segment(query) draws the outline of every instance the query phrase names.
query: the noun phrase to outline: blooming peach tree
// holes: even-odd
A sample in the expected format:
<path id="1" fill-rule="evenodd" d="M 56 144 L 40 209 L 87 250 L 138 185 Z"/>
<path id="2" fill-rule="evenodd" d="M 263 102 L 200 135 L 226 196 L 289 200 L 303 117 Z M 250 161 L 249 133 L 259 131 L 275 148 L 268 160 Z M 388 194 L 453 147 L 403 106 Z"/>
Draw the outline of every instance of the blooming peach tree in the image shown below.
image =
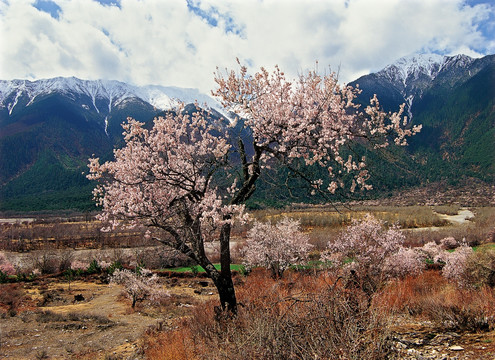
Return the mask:
<path id="1" fill-rule="evenodd" d="M 145 129 L 144 124 L 131 119 L 124 126 L 124 139 L 127 145 L 114 151 L 115 160 L 100 164 L 98 158 L 90 159 L 90 173 L 87 177 L 100 182 L 93 192 L 97 202 L 103 209 L 99 219 L 113 226 L 132 226 L 142 225 L 162 230 L 167 236 L 152 236 L 155 240 L 179 250 L 203 267 L 218 289 L 222 306 L 234 310 L 236 301 L 230 271 L 229 236 L 221 231 L 222 268 L 220 273 L 206 256 L 205 244 L 218 229 L 230 223 L 234 218 L 242 216 L 244 205 L 225 203 L 212 183 L 212 177 L 218 169 L 226 167 L 230 148 L 226 136 L 213 136 L 214 126 L 209 122 L 208 115 L 198 109 L 191 115 L 181 107 L 174 112 L 155 119 L 153 129 Z M 228 262 L 228 271 L 224 266 Z"/>
<path id="2" fill-rule="evenodd" d="M 138 268 L 135 272 L 125 269 L 117 269 L 110 278 L 111 283 L 122 285 L 126 295 L 131 301 L 132 308 L 134 308 L 137 302 L 141 302 L 148 299 L 153 303 L 159 304 L 165 298 L 169 297 L 169 294 L 162 289 L 159 283 L 159 278 L 149 270 L 144 268 Z"/>
<path id="3" fill-rule="evenodd" d="M 258 179 L 272 161 L 284 166 L 307 182 L 315 193 L 333 192 L 347 185 L 341 178 L 348 173 L 352 178 L 348 185 L 350 191 L 369 188 L 365 159 L 344 155 L 342 148 L 356 142 L 370 141 L 376 147 L 385 147 L 391 142 L 404 146 L 407 137 L 420 130 L 417 126 L 408 130 L 406 117 L 402 116 L 403 106 L 394 114 L 382 112 L 376 96 L 363 111 L 353 103 L 358 91 L 348 86 L 339 87 L 335 74 L 321 76 L 315 72 L 310 72 L 291 83 L 277 66 L 271 74 L 263 68 L 251 77 L 244 66 L 240 66 L 239 72 L 215 73 L 217 89 L 213 92 L 227 111 L 242 119 L 242 128 L 252 135 L 233 139 L 203 111 L 186 112 L 181 108 L 155 120 L 153 128 L 149 130 L 141 123 L 131 119 L 124 126 L 125 147 L 114 152 L 115 160 L 100 164 L 99 159 L 90 159 L 90 179 L 100 181 L 94 192 L 98 204 L 103 208 L 100 218 L 113 226 L 130 225 L 142 225 L 161 230 L 161 234 L 152 231 L 151 237 L 182 252 L 201 265 L 217 287 L 222 308 L 235 312 L 237 305 L 230 267 L 231 259 L 229 246 L 231 227 L 235 220 L 243 217 L 243 205 L 254 193 Z M 220 245 L 221 271 L 216 270 L 206 254 L 204 244 L 216 238 Z M 317 164 L 326 168 L 328 175 L 320 179 L 311 178 L 296 165 L 302 161 L 308 165 Z M 234 176 L 222 176 L 222 188 L 214 181 L 220 172 Z M 239 172 L 231 171 L 240 163 Z"/>
<path id="4" fill-rule="evenodd" d="M 346 228 L 334 242 L 329 242 L 327 246 L 327 250 L 322 256 L 323 261 L 329 261 L 333 264 L 344 266 L 359 275 L 375 278 L 380 278 L 384 275 L 383 271 L 387 258 L 398 253 L 402 248 L 405 237 L 400 230 L 396 226 L 392 226 L 388 229 L 384 226 L 384 222 L 367 213 L 364 218 L 359 220 L 353 220 L 352 224 Z"/>
<path id="5" fill-rule="evenodd" d="M 398 145 L 407 145 L 406 138 L 420 131 L 421 126 L 415 126 L 411 129 L 405 128 L 408 122 L 407 117 L 403 117 L 404 105 L 395 113 L 384 113 L 375 95 L 370 101 L 370 105 L 363 110 L 353 102 L 360 91 L 349 86 L 340 87 L 334 73 L 323 77 L 315 71 L 310 72 L 293 82 L 287 80 L 284 73 L 277 66 L 271 74 L 264 68 L 253 76 L 248 76 L 246 67 L 241 66 L 238 73 L 231 71 L 225 76 L 217 73 L 215 80 L 219 88 L 211 93 L 218 98 L 226 110 L 232 112 L 245 119 L 244 126 L 253 131 L 252 156 L 246 157 L 245 144 L 240 140 L 239 149 L 243 163 L 245 180 L 238 194 L 240 198 L 251 189 L 251 183 L 259 177 L 261 169 L 267 166 L 267 162 L 273 158 L 310 183 L 316 193 L 325 190 L 331 193 L 345 186 L 341 175 L 353 174 L 349 190 L 353 193 L 356 188 L 370 189 L 370 185 L 365 182 L 369 177 L 365 157 L 358 158 L 351 155 L 345 156 L 342 150 L 356 142 L 367 140 L 377 148 L 387 147 L 391 141 Z M 329 175 L 322 179 L 312 179 L 297 169 L 298 159 L 303 159 L 306 165 L 319 164 L 327 169 Z"/>
<path id="6" fill-rule="evenodd" d="M 346 228 L 334 242 L 329 242 L 326 251 L 322 254 L 321 259 L 329 263 L 330 267 L 340 273 L 340 277 L 347 281 L 346 285 L 360 289 L 371 299 L 372 296 L 387 279 L 404 277 L 408 275 L 417 275 L 423 271 L 425 267 L 424 255 L 415 249 L 404 247 L 405 236 L 396 225 L 386 226 L 385 222 L 367 213 L 364 218 L 353 220 L 352 224 Z"/>
<path id="7" fill-rule="evenodd" d="M 246 242 L 242 252 L 244 256 L 246 266 L 250 267 L 255 266 L 262 266 L 271 270 L 273 277 L 281 277 L 286 269 L 291 265 L 301 264 L 306 261 L 308 253 L 313 246 L 309 242 L 309 236 L 301 231 L 299 221 L 285 217 L 280 221 L 273 225 L 268 222 L 265 223 L 256 221 L 248 233 Z"/>

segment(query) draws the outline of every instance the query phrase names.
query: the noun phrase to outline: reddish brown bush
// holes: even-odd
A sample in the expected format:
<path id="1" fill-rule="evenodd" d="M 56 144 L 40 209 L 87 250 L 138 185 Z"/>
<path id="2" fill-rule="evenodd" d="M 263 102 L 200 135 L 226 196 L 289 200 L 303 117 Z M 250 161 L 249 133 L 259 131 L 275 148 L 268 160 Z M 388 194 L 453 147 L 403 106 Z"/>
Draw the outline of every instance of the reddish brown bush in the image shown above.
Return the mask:
<path id="1" fill-rule="evenodd" d="M 479 290 L 454 289 L 444 291 L 434 294 L 428 298 L 424 298 L 422 302 L 417 305 L 420 312 L 436 324 L 439 328 L 446 329 L 476 332 L 493 330 L 495 327 L 495 292 L 489 288 L 484 288 Z"/>
<path id="2" fill-rule="evenodd" d="M 240 306 L 237 316 L 233 318 L 215 309 L 213 301 L 195 309 L 191 317 L 181 325 L 177 331 L 168 334 L 148 350 L 147 354 L 172 354 L 177 358 L 220 359 L 334 359 L 353 358 L 366 359 L 385 358 L 389 352 L 387 313 L 380 307 L 370 308 L 366 296 L 358 291 L 346 289 L 325 274 L 315 276 L 288 272 L 282 281 L 274 281 L 267 271 L 257 270 L 245 280 L 244 284 L 237 287 Z M 179 356 L 176 350 L 181 352 Z"/>
<path id="3" fill-rule="evenodd" d="M 392 282 L 375 298 L 376 302 L 396 313 L 404 312 L 430 320 L 438 327 L 443 329 L 475 331 L 492 330 L 495 326 L 495 290 L 487 287 L 479 289 L 466 289 L 458 288 L 453 284 L 445 279 L 438 271 L 428 271 L 418 277 L 410 277 Z"/>
<path id="4" fill-rule="evenodd" d="M 394 313 L 398 313 L 406 311 L 412 314 L 417 313 L 417 304 L 422 302 L 426 298 L 444 289 L 447 285 L 446 279 L 442 277 L 440 272 L 430 270 L 423 273 L 418 276 L 409 276 L 405 278 L 389 282 L 385 288 L 375 297 L 374 302 L 389 309 Z"/>
<path id="5" fill-rule="evenodd" d="M 24 291 L 19 284 L 0 284 L 0 310 L 5 309 L 9 314 L 14 315 L 17 311 L 24 297 Z"/>
<path id="6" fill-rule="evenodd" d="M 195 346 L 191 342 L 194 337 L 190 332 L 190 330 L 186 327 L 181 327 L 181 328 L 153 335 L 147 338 L 145 344 L 145 350 L 146 358 L 150 360 L 194 360 L 199 358 L 194 355 Z"/>

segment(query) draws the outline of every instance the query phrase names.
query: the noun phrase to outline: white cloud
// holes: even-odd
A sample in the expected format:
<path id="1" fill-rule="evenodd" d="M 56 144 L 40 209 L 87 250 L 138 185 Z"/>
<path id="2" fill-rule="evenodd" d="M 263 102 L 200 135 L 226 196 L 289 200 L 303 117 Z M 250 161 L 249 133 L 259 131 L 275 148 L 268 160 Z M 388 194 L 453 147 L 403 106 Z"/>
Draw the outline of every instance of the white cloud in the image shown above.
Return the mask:
<path id="1" fill-rule="evenodd" d="M 18 0 L 8 2 L 0 0 L 0 78 L 38 78 L 58 76 L 75 76 L 92 79 L 99 78 L 117 79 L 138 84 L 157 84 L 196 87 L 206 92 L 214 87 L 213 74 L 217 65 L 220 69 L 235 67 L 235 57 L 250 65 L 253 72 L 261 66 L 269 68 L 278 63 L 291 77 L 315 66 L 315 61 L 319 62 L 320 69 L 329 65 L 333 71 L 340 67 L 340 79 L 346 83 L 365 73 L 378 70 L 399 57 L 418 52 L 433 51 L 448 54 L 461 52 L 477 56 L 495 52 L 494 33 L 495 7 L 481 4 L 471 6 L 460 0 L 349 0 L 315 1 L 247 0 L 242 1 L 207 0 L 186 2 L 171 0 L 121 0 L 118 7 L 87 0 L 54 0 L 60 9 L 57 19 L 33 6 L 34 1 Z"/>

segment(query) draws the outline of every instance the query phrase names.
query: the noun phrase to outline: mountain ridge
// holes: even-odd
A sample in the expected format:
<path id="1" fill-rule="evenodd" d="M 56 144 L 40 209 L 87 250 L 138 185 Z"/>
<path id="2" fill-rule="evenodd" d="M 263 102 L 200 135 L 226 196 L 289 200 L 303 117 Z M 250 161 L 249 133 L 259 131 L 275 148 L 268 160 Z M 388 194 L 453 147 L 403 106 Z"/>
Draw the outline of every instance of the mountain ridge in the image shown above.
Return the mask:
<path id="1" fill-rule="evenodd" d="M 74 207 L 81 209 L 92 209 L 91 184 L 80 173 L 86 170 L 87 158 L 97 156 L 105 160 L 112 158 L 112 150 L 122 144 L 122 124 L 128 116 L 147 123 L 172 107 L 180 100 L 188 102 L 210 103 L 214 110 L 221 111 L 220 105 L 208 96 L 200 93 L 196 90 L 154 85 L 139 87 L 112 80 L 85 80 L 60 77 L 35 81 L 23 80 L 0 80 L 0 210 L 33 210 Z M 375 93 L 385 111 L 395 111 L 405 102 L 410 125 L 423 124 L 422 132 L 410 139 L 410 146 L 405 149 L 396 149 L 394 155 L 388 159 L 373 155 L 374 164 L 373 175 L 374 186 L 380 191 L 445 179 L 453 181 L 464 176 L 472 176 L 489 181 L 495 180 L 495 54 L 476 59 L 464 55 L 450 56 L 424 54 L 418 56 L 404 57 L 375 73 L 363 76 L 348 85 L 360 87 L 361 93 L 356 101 L 366 105 Z M 265 188 L 261 195 L 266 203 L 277 203 L 268 198 L 277 195 Z M 399 162 L 402 170 L 390 171 L 393 161 Z"/>
<path id="2" fill-rule="evenodd" d="M 474 76 L 489 63 L 495 62 L 495 55 L 490 55 L 480 58 L 473 58 L 462 54 L 451 56 L 446 56 L 434 54 L 418 54 L 400 58 L 377 72 L 362 76 L 348 84 L 354 87 L 359 86 L 362 92 L 359 100 L 364 104 L 376 93 L 381 103 L 387 111 L 396 111 L 398 104 L 406 103 L 406 112 L 411 119 L 414 114 L 412 109 L 415 103 L 422 98 L 425 93 L 433 87 L 439 87 L 452 88 Z"/>
<path id="3" fill-rule="evenodd" d="M 221 111 L 221 106 L 215 100 L 193 88 L 183 88 L 171 86 L 151 85 L 137 86 L 114 80 L 85 80 L 74 77 L 55 77 L 57 78 L 44 79 L 32 81 L 19 79 L 9 80 L 0 80 L 0 108 L 7 108 L 10 115 L 23 96 L 28 98 L 25 106 L 31 105 L 37 97 L 57 92 L 76 100 L 77 96 L 87 96 L 92 102 L 83 104 L 88 111 L 91 106 L 98 112 L 111 112 L 112 108 L 119 105 L 128 98 L 137 98 L 150 104 L 159 110 L 168 110 L 176 106 L 179 100 L 186 103 L 193 103 L 206 104 L 217 111 Z M 108 106 L 102 107 L 97 105 L 97 100 L 106 102 Z"/>
<path id="4" fill-rule="evenodd" d="M 375 93 L 386 111 L 396 111 L 402 103 L 406 103 L 406 109 L 410 126 L 421 124 L 423 128 L 419 134 L 411 138 L 407 150 L 416 161 L 409 161 L 408 166 L 418 174 L 418 181 L 423 183 L 440 180 L 456 181 L 464 176 L 475 177 L 491 182 L 495 180 L 495 54 L 475 59 L 462 55 L 449 57 L 435 58 L 426 66 L 418 66 L 410 70 L 407 76 L 392 76 L 400 70 L 392 64 L 378 72 L 361 77 L 348 85 L 358 86 L 362 91 L 357 101 L 365 105 Z M 402 68 L 407 69 L 407 63 Z"/>

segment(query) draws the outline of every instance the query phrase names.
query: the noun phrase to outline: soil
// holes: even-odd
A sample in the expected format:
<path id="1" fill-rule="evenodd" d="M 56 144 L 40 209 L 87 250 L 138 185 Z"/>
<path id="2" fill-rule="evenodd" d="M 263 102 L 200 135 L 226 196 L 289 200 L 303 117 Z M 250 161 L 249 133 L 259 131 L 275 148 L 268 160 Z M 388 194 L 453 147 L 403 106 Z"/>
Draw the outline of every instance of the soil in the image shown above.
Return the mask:
<path id="1" fill-rule="evenodd" d="M 159 308 L 139 303 L 133 311 L 128 300 L 123 297 L 121 286 L 106 284 L 95 278 L 75 281 L 69 285 L 64 278 L 50 278 L 24 284 L 25 296 L 16 313 L 5 308 L 0 308 L 2 315 L 0 319 L 0 358 L 7 359 L 143 359 L 142 338 L 148 331 L 170 327 L 174 321 L 187 314 L 188 308 L 199 302 L 209 299 L 216 293 L 212 284 L 205 279 L 161 279 L 164 287 L 172 296 Z"/>

